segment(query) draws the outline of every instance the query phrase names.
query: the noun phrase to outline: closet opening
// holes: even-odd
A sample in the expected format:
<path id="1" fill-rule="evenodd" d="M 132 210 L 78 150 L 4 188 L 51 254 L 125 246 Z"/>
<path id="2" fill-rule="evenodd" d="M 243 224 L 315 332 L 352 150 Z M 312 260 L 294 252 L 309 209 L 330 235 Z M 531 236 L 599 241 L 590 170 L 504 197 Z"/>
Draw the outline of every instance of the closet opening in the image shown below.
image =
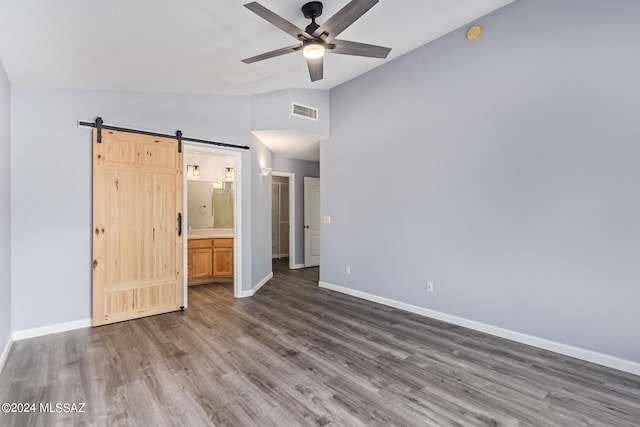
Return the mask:
<path id="1" fill-rule="evenodd" d="M 295 268 L 295 193 L 295 175 L 291 173 L 272 172 L 272 177 L 271 191 L 272 199 L 272 230 L 271 237 L 272 259 L 286 264 L 291 268 Z"/>

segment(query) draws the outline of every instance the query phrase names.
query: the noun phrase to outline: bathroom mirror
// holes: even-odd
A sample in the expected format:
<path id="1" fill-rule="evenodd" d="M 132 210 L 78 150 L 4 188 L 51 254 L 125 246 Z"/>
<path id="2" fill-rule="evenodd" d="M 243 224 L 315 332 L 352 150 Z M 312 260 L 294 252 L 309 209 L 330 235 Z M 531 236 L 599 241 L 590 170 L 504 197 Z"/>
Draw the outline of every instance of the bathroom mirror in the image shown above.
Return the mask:
<path id="1" fill-rule="evenodd" d="M 234 205 L 233 201 L 234 195 L 233 182 L 219 182 L 188 180 L 187 185 L 187 225 L 194 229 L 221 228 L 234 228 Z"/>

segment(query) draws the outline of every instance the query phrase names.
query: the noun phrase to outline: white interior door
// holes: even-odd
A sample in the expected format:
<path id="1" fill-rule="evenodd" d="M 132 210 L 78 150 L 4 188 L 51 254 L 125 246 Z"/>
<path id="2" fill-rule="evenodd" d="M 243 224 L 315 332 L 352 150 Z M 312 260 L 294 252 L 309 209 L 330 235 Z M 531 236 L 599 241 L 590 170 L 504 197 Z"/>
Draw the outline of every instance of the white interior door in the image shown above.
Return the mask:
<path id="1" fill-rule="evenodd" d="M 304 213 L 305 267 L 319 266 L 320 261 L 320 179 L 316 178 L 304 177 Z"/>

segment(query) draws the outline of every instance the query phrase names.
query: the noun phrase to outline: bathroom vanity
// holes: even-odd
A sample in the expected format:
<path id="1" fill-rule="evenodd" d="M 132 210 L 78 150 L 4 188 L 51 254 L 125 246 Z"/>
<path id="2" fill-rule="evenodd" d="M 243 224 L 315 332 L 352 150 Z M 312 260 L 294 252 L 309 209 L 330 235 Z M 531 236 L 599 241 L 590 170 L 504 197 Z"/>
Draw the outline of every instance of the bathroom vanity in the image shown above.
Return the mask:
<path id="1" fill-rule="evenodd" d="M 188 281 L 189 285 L 193 285 L 211 282 L 217 279 L 232 279 L 234 274 L 233 268 L 234 262 L 234 237 L 233 229 L 205 229 L 199 230 L 197 229 L 188 234 Z"/>

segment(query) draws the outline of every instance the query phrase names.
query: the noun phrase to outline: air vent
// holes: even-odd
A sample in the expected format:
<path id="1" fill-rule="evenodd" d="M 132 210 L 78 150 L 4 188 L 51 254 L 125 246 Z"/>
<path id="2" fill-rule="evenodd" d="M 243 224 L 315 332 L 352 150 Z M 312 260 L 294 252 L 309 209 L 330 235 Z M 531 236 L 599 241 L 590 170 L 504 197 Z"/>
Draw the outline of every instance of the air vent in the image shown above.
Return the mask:
<path id="1" fill-rule="evenodd" d="M 292 105 L 292 115 L 313 120 L 318 121 L 318 109 L 293 102 Z"/>

